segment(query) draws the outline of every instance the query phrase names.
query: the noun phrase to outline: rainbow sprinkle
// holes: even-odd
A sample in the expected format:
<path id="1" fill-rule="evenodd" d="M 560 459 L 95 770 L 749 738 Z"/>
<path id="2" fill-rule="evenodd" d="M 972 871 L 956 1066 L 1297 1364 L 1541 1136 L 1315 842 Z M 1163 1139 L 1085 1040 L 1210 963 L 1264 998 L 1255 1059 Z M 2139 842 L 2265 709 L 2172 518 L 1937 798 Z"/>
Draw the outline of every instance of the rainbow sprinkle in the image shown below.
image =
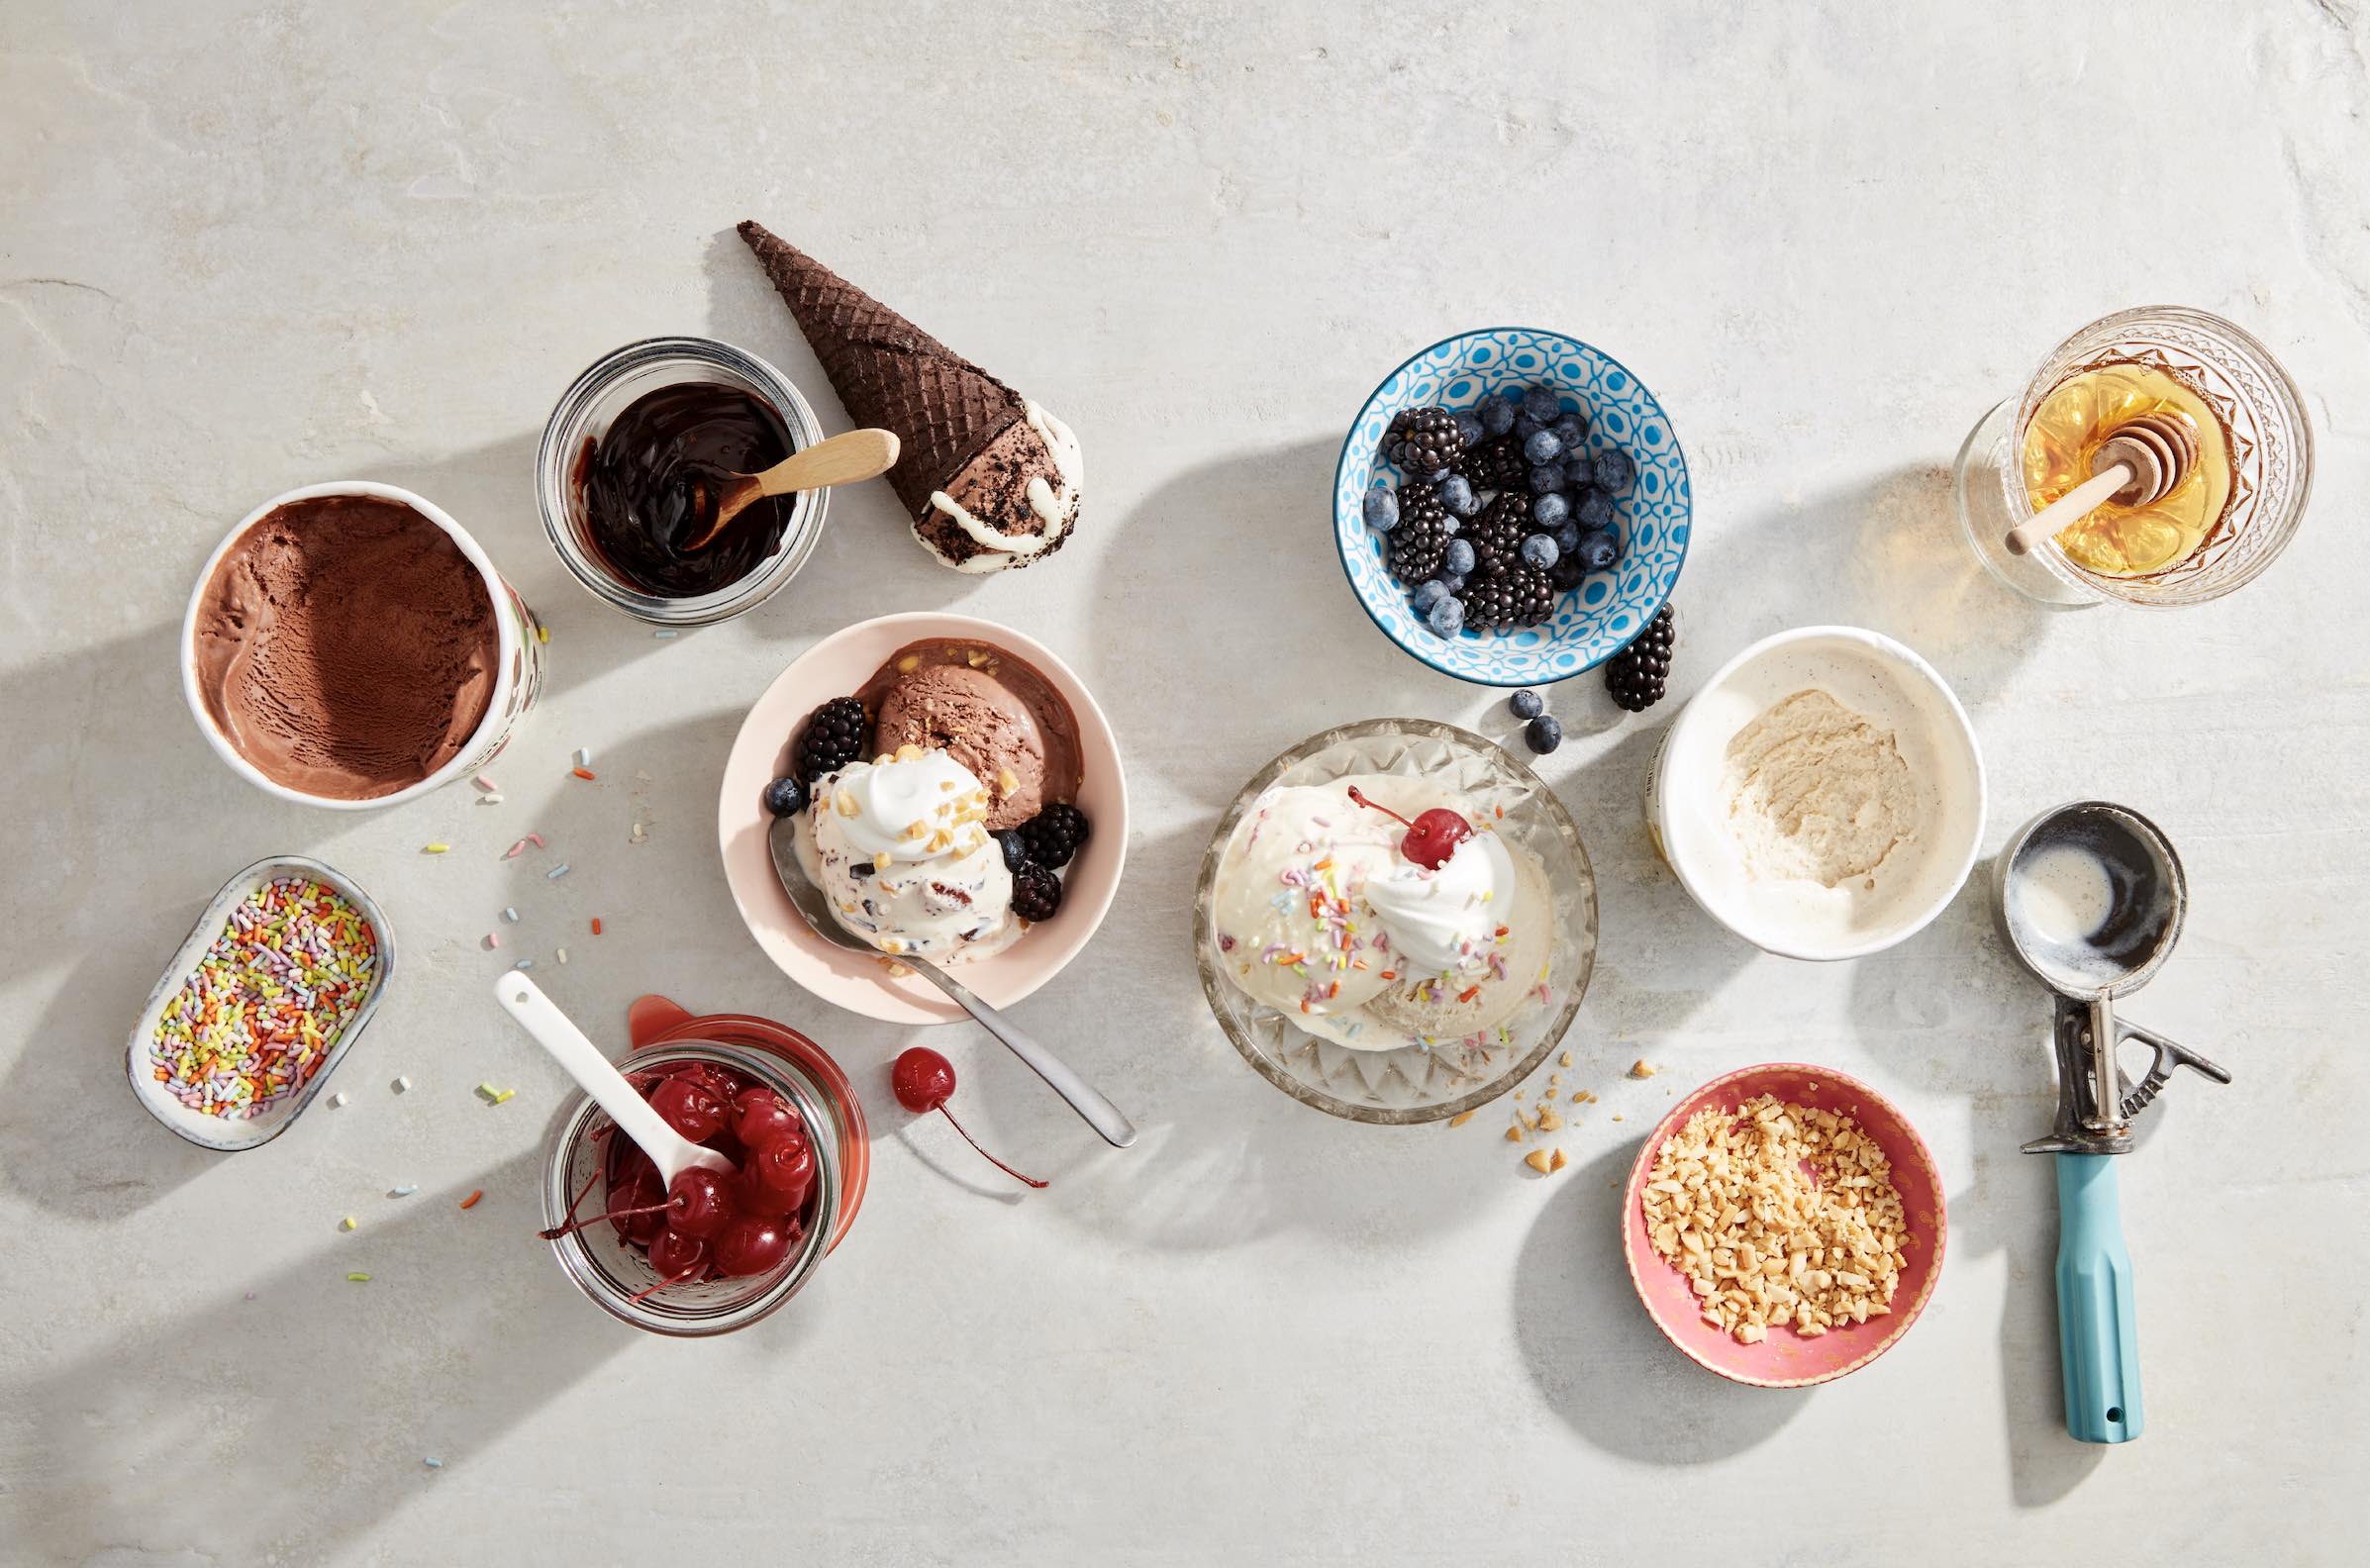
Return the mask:
<path id="1" fill-rule="evenodd" d="M 232 911 L 225 928 L 158 1020 L 150 1044 L 152 1077 L 186 1107 L 208 1116 L 252 1119 L 308 1084 L 369 993 L 377 963 L 375 931 L 351 904 L 322 882 L 290 876 L 264 883 Z"/>

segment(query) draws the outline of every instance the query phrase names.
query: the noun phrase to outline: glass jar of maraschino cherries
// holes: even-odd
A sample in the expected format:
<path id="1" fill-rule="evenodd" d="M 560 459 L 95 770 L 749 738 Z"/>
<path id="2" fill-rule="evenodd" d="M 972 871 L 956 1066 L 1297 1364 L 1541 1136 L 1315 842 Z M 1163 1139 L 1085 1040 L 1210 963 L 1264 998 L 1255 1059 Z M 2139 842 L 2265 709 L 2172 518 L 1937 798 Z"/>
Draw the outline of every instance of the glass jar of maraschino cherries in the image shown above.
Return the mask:
<path id="1" fill-rule="evenodd" d="M 685 1171 L 663 1186 L 649 1160 L 587 1099 L 563 1115 L 546 1168 L 544 1233 L 571 1278 L 605 1311 L 641 1328 L 681 1337 L 724 1333 L 767 1316 L 800 1289 L 829 1250 L 841 1210 L 848 1126 L 838 1105 L 845 1084 L 826 1085 L 801 1065 L 772 1050 L 709 1040 L 685 1039 L 638 1048 L 620 1069 L 678 1132 L 726 1155 L 734 1172 Z"/>

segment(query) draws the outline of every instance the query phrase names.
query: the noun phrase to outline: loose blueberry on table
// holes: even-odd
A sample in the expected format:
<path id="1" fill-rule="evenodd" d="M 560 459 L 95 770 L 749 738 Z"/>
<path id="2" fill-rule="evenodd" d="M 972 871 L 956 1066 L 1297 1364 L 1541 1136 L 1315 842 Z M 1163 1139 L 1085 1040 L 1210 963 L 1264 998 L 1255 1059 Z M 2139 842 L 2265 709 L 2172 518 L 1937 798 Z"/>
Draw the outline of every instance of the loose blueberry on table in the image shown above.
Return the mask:
<path id="1" fill-rule="evenodd" d="M 1588 575 L 1612 570 L 1621 556 L 1616 498 L 1633 485 L 1637 466 L 1628 452 L 1609 445 L 1590 449 L 1592 423 L 1586 412 L 1565 409 L 1556 390 L 1534 385 L 1510 398 L 1493 394 L 1471 409 L 1424 406 L 1400 412 L 1385 431 L 1382 455 L 1401 471 L 1398 488 L 1369 488 L 1361 504 L 1365 523 L 1384 539 L 1389 571 L 1410 593 L 1412 607 L 1435 635 L 1449 638 L 1468 627 L 1486 632 L 1540 625 L 1553 617 L 1557 596 L 1577 590 Z"/>

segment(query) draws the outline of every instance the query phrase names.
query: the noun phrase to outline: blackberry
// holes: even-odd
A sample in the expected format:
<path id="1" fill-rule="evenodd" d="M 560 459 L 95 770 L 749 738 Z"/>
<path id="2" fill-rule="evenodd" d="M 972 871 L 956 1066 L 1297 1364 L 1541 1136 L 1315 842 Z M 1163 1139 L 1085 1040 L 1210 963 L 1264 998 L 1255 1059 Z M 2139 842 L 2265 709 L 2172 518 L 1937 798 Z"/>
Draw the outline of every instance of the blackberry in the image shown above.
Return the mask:
<path id="1" fill-rule="evenodd" d="M 1400 523 L 1389 535 L 1391 573 L 1410 588 L 1438 572 L 1449 537 L 1446 512 L 1432 487 L 1412 483 L 1400 491 Z"/>
<path id="2" fill-rule="evenodd" d="M 1586 568 L 1575 554 L 1559 554 L 1558 559 L 1548 570 L 1548 579 L 1551 587 L 1559 592 L 1567 592 L 1578 587 L 1587 575 Z"/>
<path id="3" fill-rule="evenodd" d="M 1058 912 L 1062 895 L 1062 884 L 1055 872 L 1044 866 L 1031 863 L 1013 874 L 1012 913 L 1033 924 L 1048 920 Z"/>
<path id="4" fill-rule="evenodd" d="M 1524 458 L 1520 441 L 1509 433 L 1490 438 L 1467 449 L 1455 465 L 1455 471 L 1465 476 L 1477 490 L 1489 491 L 1521 490 L 1527 482 L 1529 465 Z"/>
<path id="5" fill-rule="evenodd" d="M 1500 630 L 1541 624 L 1553 614 L 1553 591 L 1544 572 L 1531 566 L 1516 564 L 1503 567 L 1483 580 L 1466 594 L 1468 623 L 1479 630 Z"/>
<path id="6" fill-rule="evenodd" d="M 1533 499 L 1520 490 L 1501 491 L 1482 512 L 1479 518 L 1467 524 L 1459 537 L 1472 545 L 1476 559 L 1475 572 L 1485 576 L 1518 560 L 1522 539 L 1533 530 L 1531 521 Z"/>
<path id="7" fill-rule="evenodd" d="M 1619 707 L 1631 712 L 1641 712 L 1659 701 L 1665 694 L 1675 638 L 1674 611 L 1667 600 L 1647 628 L 1605 665 L 1607 687 Z"/>
<path id="8" fill-rule="evenodd" d="M 859 700 L 850 696 L 832 699 L 818 707 L 808 718 L 794 753 L 795 775 L 808 784 L 848 764 L 862 755 L 868 724 L 867 716 Z"/>
<path id="9" fill-rule="evenodd" d="M 1409 475 L 1428 478 L 1449 468 L 1464 450 L 1464 436 L 1453 415 L 1444 408 L 1430 406 L 1404 411 L 1393 420 L 1386 437 L 1386 451 L 1391 460 Z"/>
<path id="10" fill-rule="evenodd" d="M 1075 805 L 1057 803 L 1043 808 L 1037 816 L 1020 827 L 1017 832 L 1032 859 L 1049 869 L 1059 869 L 1067 864 L 1089 835 L 1091 824 Z"/>

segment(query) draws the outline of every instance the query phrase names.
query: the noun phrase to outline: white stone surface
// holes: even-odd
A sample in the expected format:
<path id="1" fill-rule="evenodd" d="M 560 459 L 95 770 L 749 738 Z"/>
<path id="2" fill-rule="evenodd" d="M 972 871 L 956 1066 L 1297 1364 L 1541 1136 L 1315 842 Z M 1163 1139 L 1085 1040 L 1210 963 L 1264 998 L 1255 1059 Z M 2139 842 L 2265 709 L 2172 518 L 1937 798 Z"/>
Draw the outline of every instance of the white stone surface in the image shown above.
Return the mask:
<path id="1" fill-rule="evenodd" d="M 0 14 L 0 763 L 10 828 L 0 893 L 0 1561 L 101 1566 L 804 1559 L 831 1563 L 1743 1561 L 2355 1562 L 2365 1458 L 2364 853 L 2370 846 L 2370 674 L 2361 639 L 2370 314 L 2370 15 L 2354 0 L 2062 6 L 1267 7 L 18 4 Z M 1216 812 L 1264 758 L 1327 722 L 1397 712 L 1509 731 L 1502 708 L 1391 650 L 1354 608 L 1324 533 L 1339 430 L 1383 371 L 1435 337 L 1501 321 L 1565 328 L 1620 354 L 1670 408 L 1698 486 L 1677 692 L 1755 636 L 1812 620 L 1872 625 L 1932 656 L 1972 708 L 1992 770 L 1992 844 L 2036 807 L 2088 793 L 2136 804 L 2176 836 L 2196 895 L 2185 945 L 2131 1012 L 2222 1058 L 2236 1084 L 2179 1083 L 2123 1168 L 2151 1428 L 2128 1449 L 2082 1448 L 2059 1428 L 2048 1166 L 2016 1152 L 2049 1118 L 2042 999 L 2005 957 L 1976 889 L 1918 940 L 1848 967 L 1756 957 L 1698 915 L 1643 842 L 1635 799 L 1665 709 L 1625 721 L 1589 679 L 1552 693 L 1571 737 L 1542 770 L 1578 814 L 1604 885 L 1601 966 L 1571 1043 L 1603 1101 L 1566 1137 L 1574 1168 L 1532 1180 L 1495 1126 L 1368 1130 L 1297 1107 L 1248 1071 L 1211 1023 L 1193 978 L 1185 904 Z M 1143 1142 L 1114 1154 L 978 1031 L 941 1028 L 974 1132 L 1054 1185 L 1022 1200 L 943 1126 L 895 1111 L 883 1064 L 915 1036 L 811 1004 L 759 959 L 718 877 L 713 789 L 740 712 L 802 646 L 853 618 L 934 605 L 1004 619 L 1063 649 L 1100 692 L 1126 743 L 1137 823 L 1127 886 L 1097 941 L 1021 1015 L 1135 1113 Z M 1071 420 L 1091 461 L 1080 537 L 1043 569 L 971 582 L 926 561 L 880 486 L 839 497 L 826 546 L 789 592 L 727 628 L 660 643 L 577 591 L 540 536 L 529 455 L 553 397 L 595 354 L 647 333 L 709 332 L 773 358 L 845 419 L 729 226 L 758 216 Z M 548 697 L 499 767 L 503 807 L 458 792 L 363 818 L 278 808 L 214 762 L 181 708 L 171 648 L 195 566 L 240 513 L 285 486 L 355 474 L 417 487 L 470 526 L 553 628 Z M 561 1002 L 614 1036 L 635 994 L 777 1016 L 818 1033 L 860 1078 L 878 1129 L 871 1199 L 812 1291 L 763 1327 L 712 1344 L 638 1337 L 577 1300 L 532 1232 L 543 1127 L 567 1087 L 484 999 L 488 972 L 524 951 Z M 2042 617 L 1980 579 L 1951 537 L 1942 471 L 1966 428 L 2072 327 L 2155 299 L 2219 309 L 2257 330 L 2310 390 L 2321 460 L 2312 520 L 2267 578 L 2209 609 Z M 1912 1112 L 1948 1178 L 1952 1233 L 1938 1298 L 1894 1353 L 1840 1385 L 1782 1395 L 1718 1384 L 1658 1341 L 1621 1272 L 1611 1186 L 1670 1095 L 1723 1069 L 1791 1056 L 1865 1074 Z M 406 943 L 406 972 L 326 1105 L 261 1152 L 209 1158 L 148 1124 L 121 1082 L 124 1034 L 162 958 L 227 872 L 270 851 L 320 853 L 378 892 Z M 558 885 L 495 854 L 532 825 L 576 866 Z M 711 1423 L 704 1441 L 644 1435 L 657 1412 Z M 476 945 L 504 903 L 525 915 L 497 956 Z M 601 788 L 563 778 L 574 746 L 595 748 Z"/>

